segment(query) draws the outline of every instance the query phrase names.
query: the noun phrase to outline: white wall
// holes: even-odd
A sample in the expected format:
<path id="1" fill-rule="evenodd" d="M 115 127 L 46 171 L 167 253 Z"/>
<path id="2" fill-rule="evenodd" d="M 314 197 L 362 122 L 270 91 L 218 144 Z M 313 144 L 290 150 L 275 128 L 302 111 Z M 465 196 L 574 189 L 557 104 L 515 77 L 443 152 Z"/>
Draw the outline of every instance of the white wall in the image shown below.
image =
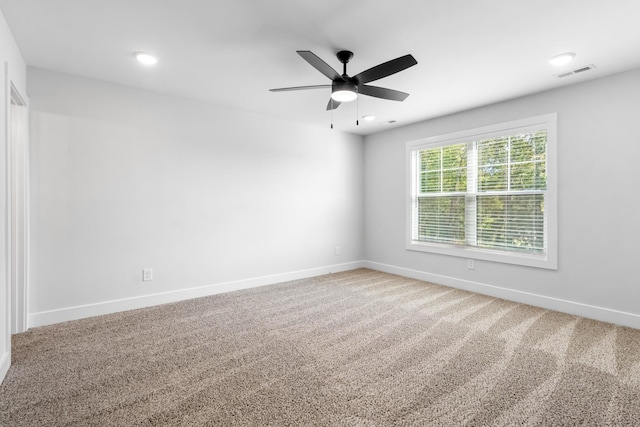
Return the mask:
<path id="1" fill-rule="evenodd" d="M 11 326 L 10 321 L 10 284 L 8 279 L 7 250 L 7 158 L 8 136 L 8 114 L 10 102 L 10 85 L 13 84 L 26 101 L 26 67 L 1 10 L 0 12 L 0 80 L 2 84 L 2 90 L 0 94 L 0 139 L 1 143 L 0 156 L 0 382 L 4 377 L 10 365 Z"/>
<path id="2" fill-rule="evenodd" d="M 640 328 L 640 291 L 635 270 L 640 208 L 632 197 L 640 177 L 635 160 L 640 154 L 640 69 L 392 130 L 364 138 L 322 129 L 37 69 L 30 69 L 32 188 L 30 326 L 356 267 L 366 258 L 365 266 Z M 477 261 L 475 270 L 466 270 L 466 259 L 405 250 L 405 141 L 554 112 L 558 113 L 559 193 L 559 269 L 554 271 Z M 606 175 L 592 171 L 609 155 L 619 155 Z M 141 268 L 154 268 L 154 281 L 141 282 Z M 335 256 L 334 246 L 340 246 L 343 254 Z"/>
<path id="3" fill-rule="evenodd" d="M 31 213 L 30 326 L 38 325 L 239 288 L 353 268 L 362 260 L 363 137 L 263 117 L 247 113 L 38 69 L 28 69 L 31 110 Z M 154 280 L 142 283 L 142 268 L 153 268 Z M 341 246 L 341 255 L 335 255 L 335 246 Z"/>
<path id="4" fill-rule="evenodd" d="M 365 137 L 365 257 L 370 267 L 528 303 L 640 328 L 640 280 L 638 274 L 638 242 L 640 238 L 640 203 L 637 196 L 640 179 L 640 69 L 625 73 L 432 120 Z M 407 141 L 554 112 L 558 112 L 559 206 L 559 270 L 553 271 L 476 260 L 475 270 L 466 270 L 466 259 L 405 250 L 405 145 Z"/>

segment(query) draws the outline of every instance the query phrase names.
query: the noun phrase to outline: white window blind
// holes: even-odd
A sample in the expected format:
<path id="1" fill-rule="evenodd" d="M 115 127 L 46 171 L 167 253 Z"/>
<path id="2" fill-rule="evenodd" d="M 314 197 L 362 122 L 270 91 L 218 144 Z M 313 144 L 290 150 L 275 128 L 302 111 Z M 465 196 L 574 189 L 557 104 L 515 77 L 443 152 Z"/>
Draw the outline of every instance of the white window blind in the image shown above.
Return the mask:
<path id="1" fill-rule="evenodd" d="M 547 171 L 550 133 L 553 141 L 555 133 L 548 120 L 515 128 L 510 126 L 502 130 L 493 128 L 488 132 L 454 138 L 444 137 L 431 141 L 420 141 L 409 144 L 410 180 L 410 212 L 409 249 L 424 248 L 436 252 L 431 248 L 446 247 L 449 254 L 478 258 L 483 251 L 492 255 L 486 259 L 497 259 L 502 254 L 512 254 L 541 259 L 546 259 L 549 252 L 548 225 L 549 192 Z M 453 247 L 468 250 L 462 253 L 450 252 Z"/>

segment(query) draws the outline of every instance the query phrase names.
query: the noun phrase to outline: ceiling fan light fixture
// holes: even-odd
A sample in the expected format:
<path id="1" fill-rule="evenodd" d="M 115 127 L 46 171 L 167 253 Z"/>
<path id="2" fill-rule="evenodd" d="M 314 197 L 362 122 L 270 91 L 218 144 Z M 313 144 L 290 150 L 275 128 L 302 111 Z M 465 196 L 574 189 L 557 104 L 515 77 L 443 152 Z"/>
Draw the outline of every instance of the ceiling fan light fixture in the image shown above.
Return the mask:
<path id="1" fill-rule="evenodd" d="M 334 81 L 332 85 L 332 91 L 331 98 L 336 101 L 342 103 L 347 102 L 351 102 L 357 98 L 357 86 L 347 81 Z"/>
<path id="2" fill-rule="evenodd" d="M 357 93 L 353 91 L 349 90 L 340 90 L 332 92 L 331 97 L 334 100 L 338 102 L 344 103 L 345 102 L 350 102 L 356 99 L 357 97 Z"/>

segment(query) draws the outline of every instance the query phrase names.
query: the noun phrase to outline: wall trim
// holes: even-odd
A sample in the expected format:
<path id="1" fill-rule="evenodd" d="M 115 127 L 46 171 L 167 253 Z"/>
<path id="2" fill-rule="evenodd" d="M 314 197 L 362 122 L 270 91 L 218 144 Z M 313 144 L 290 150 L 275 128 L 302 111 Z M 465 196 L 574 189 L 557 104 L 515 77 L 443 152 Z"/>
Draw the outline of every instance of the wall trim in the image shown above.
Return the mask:
<path id="1" fill-rule="evenodd" d="M 10 367 L 10 362 L 11 356 L 10 352 L 5 352 L 0 358 L 0 383 L 3 381 Z"/>
<path id="2" fill-rule="evenodd" d="M 361 268 L 365 268 L 425 281 L 512 301 L 633 328 L 640 329 L 640 315 L 521 291 L 496 286 L 387 264 L 364 260 L 328 266 L 252 278 L 172 291 L 59 309 L 29 314 L 29 327 L 38 327 L 73 320 L 136 309 L 251 288 Z M 0 377 L 1 379 L 9 368 L 9 358 L 7 354 L 2 356 L 0 367 Z"/>
<path id="3" fill-rule="evenodd" d="M 263 276 L 235 281 L 225 282 L 197 287 L 108 301 L 29 314 L 29 327 L 38 327 L 73 320 L 153 306 L 223 293 L 295 280 L 303 279 L 327 274 L 352 270 L 364 267 L 364 260 L 296 271 Z"/>
<path id="4" fill-rule="evenodd" d="M 637 329 L 640 329 L 640 315 L 582 303 L 499 287 L 483 283 L 430 273 L 423 271 L 370 261 L 364 261 L 364 267 L 369 269 L 425 281 L 503 299 L 583 317 Z"/>
<path id="5" fill-rule="evenodd" d="M 370 261 L 364 261 L 364 267 L 375 270 L 398 275 L 486 295 L 520 303 L 531 305 L 547 309 L 633 328 L 640 329 L 640 315 L 587 304 L 530 293 L 467 280 L 441 275 Z"/>

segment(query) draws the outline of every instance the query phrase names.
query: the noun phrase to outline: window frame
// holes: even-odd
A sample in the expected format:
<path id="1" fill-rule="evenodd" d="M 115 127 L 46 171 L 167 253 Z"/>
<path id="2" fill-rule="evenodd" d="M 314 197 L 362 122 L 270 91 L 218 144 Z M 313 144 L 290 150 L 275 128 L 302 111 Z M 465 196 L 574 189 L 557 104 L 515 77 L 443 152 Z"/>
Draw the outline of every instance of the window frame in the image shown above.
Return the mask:
<path id="1" fill-rule="evenodd" d="M 558 254 L 557 250 L 558 234 L 557 222 L 558 210 L 557 183 L 557 112 L 543 115 L 486 126 L 406 142 L 406 188 L 406 250 L 434 253 L 444 255 L 548 269 L 558 270 Z M 510 135 L 533 129 L 537 130 L 545 129 L 547 133 L 546 152 L 546 184 L 544 222 L 545 253 L 539 254 L 503 251 L 494 249 L 462 245 L 417 241 L 413 240 L 414 221 L 416 220 L 417 180 L 416 162 L 413 160 L 415 152 L 425 149 Z"/>

